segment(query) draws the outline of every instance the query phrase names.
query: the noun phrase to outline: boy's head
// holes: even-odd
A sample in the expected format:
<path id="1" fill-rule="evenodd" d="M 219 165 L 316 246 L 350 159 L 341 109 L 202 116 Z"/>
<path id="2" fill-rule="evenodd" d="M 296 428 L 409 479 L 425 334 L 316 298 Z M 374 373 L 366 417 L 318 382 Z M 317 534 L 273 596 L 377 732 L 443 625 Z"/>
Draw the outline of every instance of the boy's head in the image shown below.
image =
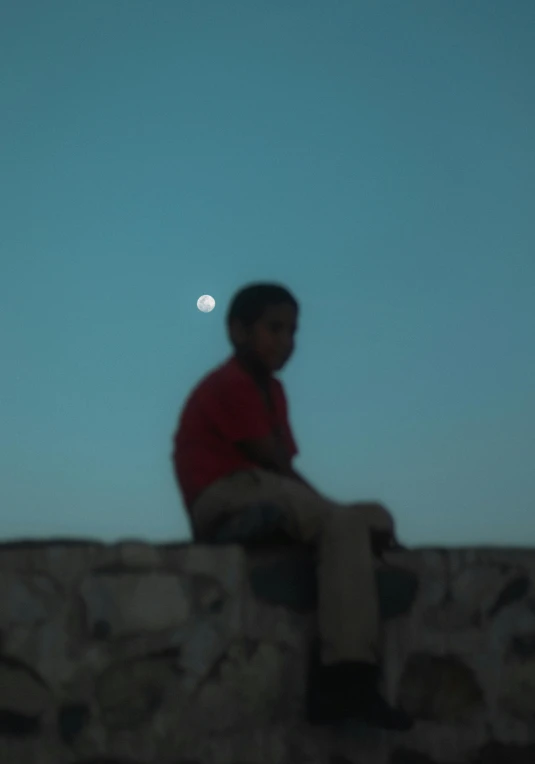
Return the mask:
<path id="1" fill-rule="evenodd" d="M 285 288 L 277 284 L 265 283 L 256 283 L 243 288 L 235 294 L 230 304 L 227 315 L 227 327 L 230 340 L 237 354 L 254 361 L 269 373 L 279 370 L 286 364 L 294 349 L 294 336 L 297 329 L 298 303 L 294 296 Z"/>

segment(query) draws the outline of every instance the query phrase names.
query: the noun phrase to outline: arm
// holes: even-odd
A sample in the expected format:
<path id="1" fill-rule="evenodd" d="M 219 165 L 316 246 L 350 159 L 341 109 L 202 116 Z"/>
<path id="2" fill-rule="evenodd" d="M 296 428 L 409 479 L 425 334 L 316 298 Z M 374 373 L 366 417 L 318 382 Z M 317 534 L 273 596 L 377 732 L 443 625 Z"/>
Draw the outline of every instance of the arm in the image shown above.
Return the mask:
<path id="1" fill-rule="evenodd" d="M 281 440 L 272 434 L 265 438 L 240 442 L 240 446 L 249 458 L 263 468 L 298 481 L 305 485 L 315 494 L 320 495 L 318 491 L 311 486 L 297 471 L 292 468 L 291 459 L 288 455 Z"/>
<path id="2" fill-rule="evenodd" d="M 265 469 L 301 482 L 311 491 L 318 496 L 323 496 L 304 479 L 297 471 L 292 468 L 291 461 L 281 440 L 273 434 L 261 439 L 241 441 L 239 445 L 249 458 L 254 462 Z M 397 541 L 391 532 L 385 531 L 371 530 L 371 536 L 372 548 L 375 556 L 381 559 L 385 552 L 400 551 L 404 549 Z M 355 504 L 355 511 L 358 511 L 358 504 Z"/>
<path id="3" fill-rule="evenodd" d="M 302 483 L 311 491 L 316 495 L 321 496 L 321 495 L 302 475 L 290 466 L 290 470 L 287 474 L 287 476 L 292 478 Z"/>

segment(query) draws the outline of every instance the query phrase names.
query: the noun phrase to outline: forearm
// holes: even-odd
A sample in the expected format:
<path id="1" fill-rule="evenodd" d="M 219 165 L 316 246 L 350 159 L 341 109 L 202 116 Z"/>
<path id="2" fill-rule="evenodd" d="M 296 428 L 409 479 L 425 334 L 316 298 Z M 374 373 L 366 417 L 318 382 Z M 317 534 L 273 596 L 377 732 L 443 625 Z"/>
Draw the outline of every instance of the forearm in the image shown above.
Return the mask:
<path id="1" fill-rule="evenodd" d="M 258 441 L 242 442 L 241 447 L 249 458 L 259 466 L 267 470 L 292 479 L 297 481 L 304 485 L 316 495 L 321 495 L 303 476 L 292 467 L 291 458 L 283 442 L 278 438 L 267 438 L 263 441 Z"/>
<path id="2" fill-rule="evenodd" d="M 291 466 L 283 472 L 286 476 L 299 482 L 306 486 L 310 491 L 319 496 L 321 495 L 301 474 L 294 469 Z"/>
<path id="3" fill-rule="evenodd" d="M 296 470 L 292 467 L 291 459 L 284 445 L 279 440 L 279 445 L 281 457 L 279 464 L 280 469 L 278 471 L 282 474 L 290 478 L 299 482 L 305 486 L 316 495 L 320 495 L 318 491 Z"/>

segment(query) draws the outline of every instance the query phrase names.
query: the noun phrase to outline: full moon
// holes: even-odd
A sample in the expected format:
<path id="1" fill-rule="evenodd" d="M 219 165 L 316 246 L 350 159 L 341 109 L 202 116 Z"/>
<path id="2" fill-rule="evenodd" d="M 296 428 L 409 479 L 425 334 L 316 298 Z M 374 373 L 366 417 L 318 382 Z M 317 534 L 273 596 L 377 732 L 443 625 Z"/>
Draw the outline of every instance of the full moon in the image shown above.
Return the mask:
<path id="1" fill-rule="evenodd" d="M 215 301 L 213 297 L 209 295 L 203 295 L 197 299 L 197 306 L 200 311 L 205 313 L 210 312 L 214 309 L 215 305 Z"/>

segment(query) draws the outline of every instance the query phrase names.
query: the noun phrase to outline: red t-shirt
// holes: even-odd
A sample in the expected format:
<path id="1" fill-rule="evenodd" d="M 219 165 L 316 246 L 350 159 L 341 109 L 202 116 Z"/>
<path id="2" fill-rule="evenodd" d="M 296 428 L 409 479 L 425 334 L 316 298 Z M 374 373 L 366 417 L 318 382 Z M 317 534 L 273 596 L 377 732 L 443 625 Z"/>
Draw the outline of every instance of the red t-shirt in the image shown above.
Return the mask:
<path id="1" fill-rule="evenodd" d="M 274 411 L 270 411 L 254 379 L 238 362 L 234 356 L 204 377 L 189 396 L 181 412 L 178 427 L 174 436 L 173 465 L 176 477 L 188 510 L 202 491 L 215 481 L 231 473 L 259 466 L 247 458 L 237 446 L 238 441 L 261 439 L 275 431 L 279 431 L 290 456 L 294 456 L 298 451 L 288 419 L 287 402 L 283 386 L 278 379 L 271 377 L 269 381 L 269 389 Z"/>

